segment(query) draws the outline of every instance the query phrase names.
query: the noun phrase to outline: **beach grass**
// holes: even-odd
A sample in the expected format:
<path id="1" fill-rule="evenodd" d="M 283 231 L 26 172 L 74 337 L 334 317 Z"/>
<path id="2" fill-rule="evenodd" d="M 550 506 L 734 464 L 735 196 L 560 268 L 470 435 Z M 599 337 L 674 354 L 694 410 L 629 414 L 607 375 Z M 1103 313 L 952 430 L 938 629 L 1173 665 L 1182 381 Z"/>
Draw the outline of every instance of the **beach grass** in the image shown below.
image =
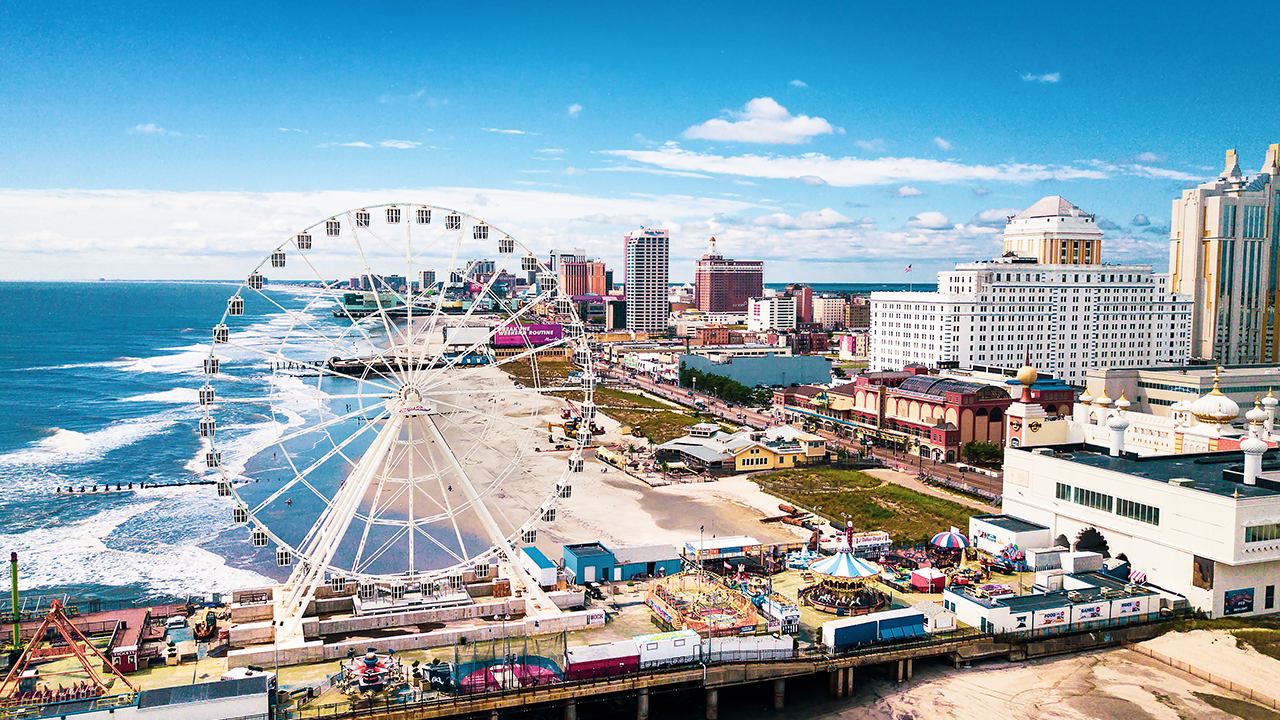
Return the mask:
<path id="1" fill-rule="evenodd" d="M 886 482 L 857 471 L 823 467 L 793 469 L 760 475 L 753 478 L 766 491 L 795 504 L 817 512 L 827 520 L 850 520 L 857 531 L 887 531 L 895 542 L 912 542 L 925 540 L 951 526 L 967 528 L 969 518 L 979 511 L 949 500 L 938 498 Z"/>
<path id="2" fill-rule="evenodd" d="M 542 387 L 553 385 L 558 381 L 567 380 L 572 373 L 581 369 L 576 363 L 565 361 L 538 360 L 536 364 L 539 381 L 536 385 Z M 534 364 L 531 360 L 505 361 L 499 367 L 514 379 L 531 386 L 535 385 L 534 380 Z"/>
<path id="3" fill-rule="evenodd" d="M 671 405 L 644 395 L 610 388 L 597 387 L 594 393 L 594 401 L 597 406 L 604 408 L 642 408 L 666 410 L 672 409 Z"/>
<path id="4" fill-rule="evenodd" d="M 622 424 L 638 428 L 644 436 L 654 443 L 659 444 L 687 435 L 687 428 L 701 421 L 701 415 L 689 414 L 667 410 L 658 410 L 643 408 L 604 408 L 600 411 Z"/>

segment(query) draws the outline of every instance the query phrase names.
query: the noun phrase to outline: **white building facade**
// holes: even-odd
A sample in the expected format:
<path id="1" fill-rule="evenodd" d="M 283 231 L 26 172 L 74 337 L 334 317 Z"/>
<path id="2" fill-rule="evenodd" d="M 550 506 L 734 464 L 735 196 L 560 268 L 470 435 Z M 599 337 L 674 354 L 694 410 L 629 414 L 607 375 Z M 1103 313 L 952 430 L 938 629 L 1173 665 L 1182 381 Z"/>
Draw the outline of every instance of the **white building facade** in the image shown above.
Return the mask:
<path id="1" fill-rule="evenodd" d="M 938 293 L 873 293 L 871 297 L 871 370 L 897 370 L 910 363 L 937 366 L 943 362 L 965 368 L 1002 370 L 1018 368 L 1029 351 L 1032 363 L 1047 374 L 1073 385 L 1082 385 L 1089 368 L 1186 363 L 1190 347 L 1191 297 L 1174 294 L 1169 276 L 1153 272 L 1150 266 L 1100 264 L 1100 236 L 1093 218 L 1060 197 L 1052 195 L 1010 219 L 1006 231 L 1006 255 L 995 261 L 958 265 L 954 271 L 939 273 Z"/>
<path id="2" fill-rule="evenodd" d="M 1175 292 L 1191 295 L 1197 303 L 1192 325 L 1192 357 L 1228 364 L 1280 362 L 1280 319 L 1277 315 L 1277 272 L 1280 268 L 1280 152 L 1280 143 L 1269 147 L 1261 172 L 1253 178 L 1242 175 L 1235 149 L 1227 152 L 1225 168 L 1219 179 L 1182 192 L 1182 197 L 1173 201 L 1169 271 Z"/>
<path id="3" fill-rule="evenodd" d="M 845 321 L 847 299 L 841 296 L 815 296 L 812 298 L 813 322 L 821 324 L 824 329 L 830 330 L 843 325 Z"/>
<path id="4" fill-rule="evenodd" d="M 786 331 L 796 329 L 796 300 L 793 296 L 776 295 L 771 297 L 749 299 L 747 318 L 747 327 L 749 332 L 762 332 L 770 330 Z"/>
<path id="5" fill-rule="evenodd" d="M 626 307 L 626 329 L 635 332 L 664 332 L 668 327 L 669 257 L 669 231 L 660 229 L 641 229 L 625 235 L 624 272 Z"/>

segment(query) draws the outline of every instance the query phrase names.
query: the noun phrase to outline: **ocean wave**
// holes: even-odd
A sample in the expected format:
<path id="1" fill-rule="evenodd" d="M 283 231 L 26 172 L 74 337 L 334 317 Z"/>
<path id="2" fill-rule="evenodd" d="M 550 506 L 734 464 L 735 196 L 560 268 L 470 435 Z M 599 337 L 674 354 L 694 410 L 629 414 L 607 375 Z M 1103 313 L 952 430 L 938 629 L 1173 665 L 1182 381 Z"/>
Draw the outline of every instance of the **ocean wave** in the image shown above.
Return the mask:
<path id="1" fill-rule="evenodd" d="M 176 388 L 165 391 L 145 394 L 123 398 L 124 402 L 143 402 L 164 403 L 185 404 L 194 406 L 198 404 L 199 396 L 198 390 L 193 388 Z"/>
<path id="2" fill-rule="evenodd" d="M 128 544 L 145 549 L 119 549 L 111 546 L 112 534 L 126 524 L 167 522 L 177 525 L 179 536 L 190 537 L 191 517 L 182 523 L 171 517 L 148 517 L 163 511 L 162 498 L 107 509 L 72 524 L 45 527 L 14 535 L 0 535 L 0 545 L 18 552 L 20 588 L 25 589 L 73 584 L 146 584 L 158 594 L 177 595 L 229 592 L 234 589 L 272 583 L 270 579 L 251 571 L 230 567 L 222 557 L 189 543 L 174 544 L 131 537 Z"/>
<path id="3" fill-rule="evenodd" d="M 43 466 L 85 462 L 102 458 L 110 451 L 130 445 L 167 428 L 178 422 L 177 418 L 152 416 L 148 418 L 120 421 L 98 430 L 85 433 L 62 428 L 51 428 L 51 434 L 25 449 L 14 451 L 0 456 L 0 467 L 31 466 Z"/>

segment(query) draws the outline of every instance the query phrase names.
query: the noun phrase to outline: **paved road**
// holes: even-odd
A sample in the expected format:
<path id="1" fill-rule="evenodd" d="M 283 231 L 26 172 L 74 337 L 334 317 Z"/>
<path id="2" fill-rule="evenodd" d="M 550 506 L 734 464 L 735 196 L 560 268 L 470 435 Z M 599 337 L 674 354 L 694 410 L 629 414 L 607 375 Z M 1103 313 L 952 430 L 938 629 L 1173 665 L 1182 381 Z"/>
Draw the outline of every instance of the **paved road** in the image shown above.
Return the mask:
<path id="1" fill-rule="evenodd" d="M 739 406 L 731 407 L 717 398 L 666 383 L 659 383 L 639 373 L 633 375 L 629 370 L 618 365 L 601 362 L 598 371 L 600 375 L 644 390 L 652 394 L 691 407 L 697 399 L 703 400 L 707 407 L 706 412 L 731 421 L 759 428 L 765 428 L 783 424 L 769 412 L 763 412 Z M 978 472 L 961 470 L 958 466 L 926 460 L 880 447 L 873 447 L 872 453 L 888 465 L 923 474 L 946 477 L 997 496 L 1003 492 L 1003 477 L 994 477 Z M 859 444 L 824 431 L 818 432 L 828 440 L 829 445 L 842 446 L 853 453 L 863 449 Z"/>

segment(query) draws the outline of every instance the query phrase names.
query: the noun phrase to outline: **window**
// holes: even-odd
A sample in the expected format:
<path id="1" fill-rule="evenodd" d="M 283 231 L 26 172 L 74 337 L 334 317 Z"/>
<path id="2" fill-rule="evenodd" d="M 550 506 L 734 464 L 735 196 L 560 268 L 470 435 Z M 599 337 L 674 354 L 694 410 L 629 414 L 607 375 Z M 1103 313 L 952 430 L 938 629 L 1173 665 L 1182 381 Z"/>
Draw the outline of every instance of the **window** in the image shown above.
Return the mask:
<path id="1" fill-rule="evenodd" d="M 1056 483 L 1056 499 L 1070 501 L 1072 497 L 1072 490 L 1071 486 L 1061 483 Z"/>
<path id="2" fill-rule="evenodd" d="M 1264 542 L 1280 539 L 1280 523 L 1245 527 L 1245 543 Z"/>
<path id="3" fill-rule="evenodd" d="M 1265 587 L 1264 608 L 1268 610 L 1273 609 L 1275 598 L 1275 585 L 1269 585 Z"/>
<path id="4" fill-rule="evenodd" d="M 1159 525 L 1159 518 L 1160 512 L 1158 508 L 1120 498 L 1116 500 L 1116 514 L 1129 518 L 1154 525 Z"/>
<path id="5" fill-rule="evenodd" d="M 1081 488 L 1074 488 L 1074 502 L 1089 507 L 1110 512 L 1112 511 L 1113 501 L 1112 496 Z"/>

